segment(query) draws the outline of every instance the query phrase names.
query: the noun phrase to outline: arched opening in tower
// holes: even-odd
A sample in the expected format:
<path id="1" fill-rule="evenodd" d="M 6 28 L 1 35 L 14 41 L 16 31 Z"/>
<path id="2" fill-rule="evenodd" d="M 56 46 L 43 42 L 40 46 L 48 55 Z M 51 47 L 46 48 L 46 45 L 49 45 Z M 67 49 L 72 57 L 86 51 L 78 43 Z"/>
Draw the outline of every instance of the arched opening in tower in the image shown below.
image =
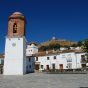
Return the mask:
<path id="1" fill-rule="evenodd" d="M 18 24 L 14 23 L 13 28 L 13 33 L 17 33 L 17 25 Z"/>

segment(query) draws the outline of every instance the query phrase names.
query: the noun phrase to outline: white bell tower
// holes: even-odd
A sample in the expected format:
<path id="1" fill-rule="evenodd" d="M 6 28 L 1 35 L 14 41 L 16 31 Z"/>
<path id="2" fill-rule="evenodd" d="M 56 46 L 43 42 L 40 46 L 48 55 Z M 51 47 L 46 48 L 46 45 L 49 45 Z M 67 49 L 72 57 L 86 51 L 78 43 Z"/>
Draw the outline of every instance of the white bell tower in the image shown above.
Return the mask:
<path id="1" fill-rule="evenodd" d="M 22 13 L 18 12 L 16 12 L 12 14 L 8 19 L 8 33 L 6 37 L 5 48 L 5 55 L 4 66 L 4 70 L 3 74 L 6 75 L 22 75 L 26 73 L 26 46 L 25 31 L 25 25 L 26 23 L 25 18 Z"/>

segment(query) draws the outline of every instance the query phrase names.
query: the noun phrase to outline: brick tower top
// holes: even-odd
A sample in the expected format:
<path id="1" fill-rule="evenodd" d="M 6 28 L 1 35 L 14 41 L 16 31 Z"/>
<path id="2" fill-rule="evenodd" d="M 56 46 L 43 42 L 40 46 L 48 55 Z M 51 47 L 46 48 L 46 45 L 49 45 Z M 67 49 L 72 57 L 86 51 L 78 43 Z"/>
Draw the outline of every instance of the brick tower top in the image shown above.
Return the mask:
<path id="1" fill-rule="evenodd" d="M 25 18 L 22 13 L 18 12 L 14 12 L 10 17 L 9 15 L 8 22 L 8 37 L 20 37 L 25 36 L 25 28 L 26 22 Z"/>

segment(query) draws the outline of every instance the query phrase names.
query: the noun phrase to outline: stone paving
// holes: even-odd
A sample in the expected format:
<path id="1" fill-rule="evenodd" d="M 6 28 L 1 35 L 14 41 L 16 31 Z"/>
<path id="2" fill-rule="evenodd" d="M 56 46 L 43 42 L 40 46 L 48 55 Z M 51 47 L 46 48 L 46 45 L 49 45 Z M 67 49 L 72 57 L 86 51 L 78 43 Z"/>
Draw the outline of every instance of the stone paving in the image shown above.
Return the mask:
<path id="1" fill-rule="evenodd" d="M 6 76 L 0 75 L 0 88 L 78 88 L 82 87 L 86 88 L 84 87 L 88 88 L 88 74 L 52 74 L 36 73 L 30 73 L 32 74 L 28 74 L 23 76 Z"/>

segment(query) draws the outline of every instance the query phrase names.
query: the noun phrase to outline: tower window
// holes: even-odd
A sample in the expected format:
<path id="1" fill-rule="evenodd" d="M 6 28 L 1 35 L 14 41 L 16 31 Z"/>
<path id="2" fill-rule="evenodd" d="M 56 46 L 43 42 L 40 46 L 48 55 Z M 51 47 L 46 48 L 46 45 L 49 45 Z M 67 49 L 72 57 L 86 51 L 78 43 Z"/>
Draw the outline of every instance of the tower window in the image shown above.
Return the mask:
<path id="1" fill-rule="evenodd" d="M 14 23 L 13 28 L 13 33 L 17 33 L 17 25 L 18 24 Z"/>

